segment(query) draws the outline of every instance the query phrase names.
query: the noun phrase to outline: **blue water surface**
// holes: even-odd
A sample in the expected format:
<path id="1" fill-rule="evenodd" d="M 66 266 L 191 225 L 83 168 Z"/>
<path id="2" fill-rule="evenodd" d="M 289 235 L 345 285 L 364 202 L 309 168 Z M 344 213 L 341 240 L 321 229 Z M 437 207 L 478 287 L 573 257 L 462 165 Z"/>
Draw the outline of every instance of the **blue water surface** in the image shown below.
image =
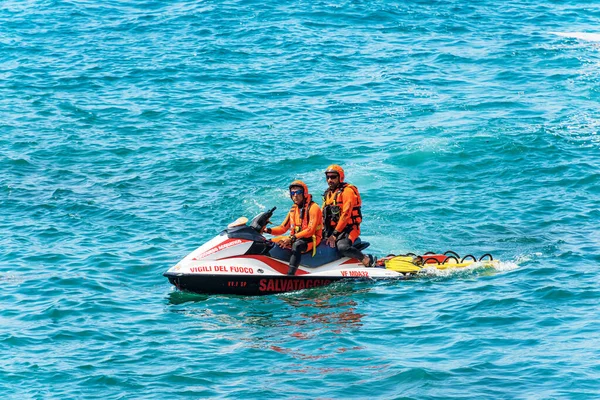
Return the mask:
<path id="1" fill-rule="evenodd" d="M 308 398 L 515 399 L 594 399 L 600 397 L 600 327 L 598 269 L 600 262 L 600 38 L 600 5 L 590 1 L 299 1 L 172 1 L 4 0 L 0 12 L 0 397 L 8 399 Z M 339 162 L 363 196 L 363 236 L 375 254 L 454 250 L 478 255 L 489 252 L 502 261 L 495 271 L 476 269 L 406 281 L 353 283 L 265 297 L 205 296 L 177 292 L 161 274 L 232 221 L 277 206 L 274 221 L 280 221 L 291 203 L 285 192 L 290 181 L 303 178 L 316 198 L 325 188 L 324 167 Z"/>

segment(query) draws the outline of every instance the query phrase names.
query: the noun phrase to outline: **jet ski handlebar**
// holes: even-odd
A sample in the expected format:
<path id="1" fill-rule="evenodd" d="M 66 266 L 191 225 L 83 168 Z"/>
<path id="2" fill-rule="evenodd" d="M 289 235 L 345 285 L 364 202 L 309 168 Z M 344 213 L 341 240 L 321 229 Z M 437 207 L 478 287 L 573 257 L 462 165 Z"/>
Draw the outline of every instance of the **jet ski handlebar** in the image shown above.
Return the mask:
<path id="1" fill-rule="evenodd" d="M 253 229 L 260 233 L 265 226 L 269 223 L 270 218 L 273 214 L 277 207 L 273 207 L 273 208 L 256 216 L 252 221 L 250 225 Z"/>

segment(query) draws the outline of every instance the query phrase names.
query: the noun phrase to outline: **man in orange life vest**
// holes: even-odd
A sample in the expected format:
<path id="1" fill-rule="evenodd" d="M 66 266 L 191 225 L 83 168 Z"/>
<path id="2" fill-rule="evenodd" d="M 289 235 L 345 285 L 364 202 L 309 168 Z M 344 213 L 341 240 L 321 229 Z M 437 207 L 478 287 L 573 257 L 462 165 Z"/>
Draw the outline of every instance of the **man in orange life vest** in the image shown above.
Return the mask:
<path id="1" fill-rule="evenodd" d="M 352 246 L 360 234 L 360 223 L 362 222 L 361 205 L 361 199 L 357 188 L 353 185 L 344 182 L 344 170 L 338 165 L 333 164 L 328 167 L 325 172 L 328 188 L 323 195 L 324 201 L 323 205 L 324 227 L 324 234 L 326 238 L 326 244 L 332 247 L 337 247 L 337 250 L 344 256 L 357 259 L 366 267 L 371 267 L 375 265 L 376 260 L 373 256 L 364 254 L 358 249 Z"/>
<path id="2" fill-rule="evenodd" d="M 322 212 L 319 206 L 313 201 L 306 184 L 299 180 L 294 180 L 289 187 L 290 197 L 294 203 L 288 214 L 280 226 L 270 228 L 266 228 L 265 232 L 274 235 L 282 235 L 291 229 L 292 234 L 288 237 L 280 237 L 272 239 L 282 248 L 291 248 L 292 254 L 289 263 L 288 275 L 295 275 L 301 260 L 301 254 L 313 250 L 313 255 L 322 238 Z"/>

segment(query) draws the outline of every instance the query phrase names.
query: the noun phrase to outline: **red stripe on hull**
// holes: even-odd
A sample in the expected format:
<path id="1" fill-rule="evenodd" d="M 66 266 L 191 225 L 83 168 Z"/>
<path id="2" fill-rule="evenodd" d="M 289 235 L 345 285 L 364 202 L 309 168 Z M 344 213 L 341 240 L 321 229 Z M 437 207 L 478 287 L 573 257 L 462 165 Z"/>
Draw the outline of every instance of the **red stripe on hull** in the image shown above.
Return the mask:
<path id="1" fill-rule="evenodd" d="M 201 259 L 207 256 L 232 246 L 244 243 L 249 242 L 249 240 L 237 238 L 230 238 L 206 251 L 202 253 L 196 257 L 192 258 L 192 260 L 196 260 Z"/>
<path id="2" fill-rule="evenodd" d="M 219 260 L 242 258 L 248 258 L 257 260 L 266 264 L 271 268 L 276 271 L 286 276 L 289 268 L 288 264 L 279 261 L 267 256 L 255 255 L 242 255 L 240 256 L 236 256 L 226 257 Z M 299 269 L 296 272 L 295 276 L 297 276 L 309 274 L 309 272 L 303 271 Z"/>

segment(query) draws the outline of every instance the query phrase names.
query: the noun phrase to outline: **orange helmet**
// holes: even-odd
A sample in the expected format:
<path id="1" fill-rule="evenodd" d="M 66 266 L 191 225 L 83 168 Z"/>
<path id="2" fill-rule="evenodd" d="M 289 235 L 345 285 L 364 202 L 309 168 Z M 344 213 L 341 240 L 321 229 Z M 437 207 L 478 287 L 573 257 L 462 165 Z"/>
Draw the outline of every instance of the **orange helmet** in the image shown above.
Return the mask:
<path id="1" fill-rule="evenodd" d="M 326 168 L 325 174 L 330 173 L 337 173 L 340 178 L 340 182 L 343 182 L 345 176 L 343 168 L 341 166 L 334 164 L 333 164 Z"/>
<path id="2" fill-rule="evenodd" d="M 308 198 L 309 194 L 307 185 L 302 181 L 300 180 L 295 180 L 289 185 L 289 189 L 290 189 L 295 186 L 298 186 L 303 188 L 303 190 L 305 198 Z"/>

